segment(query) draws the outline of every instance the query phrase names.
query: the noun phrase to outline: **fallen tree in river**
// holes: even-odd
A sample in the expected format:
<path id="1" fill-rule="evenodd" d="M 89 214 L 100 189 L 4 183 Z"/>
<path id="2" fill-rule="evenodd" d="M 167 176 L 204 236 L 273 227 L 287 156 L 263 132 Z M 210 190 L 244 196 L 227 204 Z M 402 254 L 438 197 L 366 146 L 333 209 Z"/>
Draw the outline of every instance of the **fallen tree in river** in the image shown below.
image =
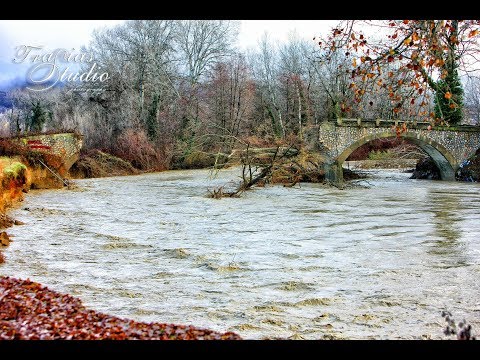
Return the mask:
<path id="1" fill-rule="evenodd" d="M 319 152 L 309 150 L 297 144 L 293 143 L 288 146 L 280 146 L 264 148 L 251 148 L 249 144 L 242 150 L 235 150 L 230 157 L 231 163 L 241 165 L 241 180 L 234 190 L 227 191 L 224 185 L 208 191 L 208 196 L 217 199 L 224 197 L 238 197 L 244 192 L 256 186 L 264 186 L 267 184 L 281 184 L 286 187 L 292 187 L 301 182 L 318 183 L 325 183 L 325 178 L 324 165 L 326 158 Z M 362 176 L 344 168 L 344 179 L 350 179 L 359 178 Z"/>

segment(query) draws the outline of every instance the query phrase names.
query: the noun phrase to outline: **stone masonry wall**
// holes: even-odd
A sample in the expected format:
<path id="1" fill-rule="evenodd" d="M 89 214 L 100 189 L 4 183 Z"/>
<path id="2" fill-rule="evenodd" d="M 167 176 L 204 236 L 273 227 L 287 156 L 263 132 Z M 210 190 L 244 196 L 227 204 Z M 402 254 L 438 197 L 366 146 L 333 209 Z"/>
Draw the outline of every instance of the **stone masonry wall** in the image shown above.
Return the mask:
<path id="1" fill-rule="evenodd" d="M 64 168 L 68 171 L 73 164 L 78 160 L 81 148 L 83 144 L 83 136 L 73 133 L 60 133 L 56 134 L 45 134 L 29 136 L 20 138 L 22 144 L 29 147 L 30 149 L 50 153 L 59 156 L 63 159 Z"/>

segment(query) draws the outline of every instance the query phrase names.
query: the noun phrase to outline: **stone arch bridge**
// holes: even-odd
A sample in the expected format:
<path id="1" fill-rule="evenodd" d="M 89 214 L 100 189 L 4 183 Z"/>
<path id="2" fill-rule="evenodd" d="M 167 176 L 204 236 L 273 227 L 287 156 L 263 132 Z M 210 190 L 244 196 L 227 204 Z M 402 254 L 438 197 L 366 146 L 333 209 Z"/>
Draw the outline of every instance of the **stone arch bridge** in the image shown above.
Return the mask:
<path id="1" fill-rule="evenodd" d="M 342 164 L 355 149 L 375 139 L 397 137 L 396 126 L 402 125 L 402 121 L 389 120 L 339 119 L 335 121 L 324 121 L 319 125 L 317 142 L 327 159 L 325 166 L 325 175 L 327 180 L 338 186 L 343 185 L 343 177 Z M 455 180 L 455 174 L 462 162 L 474 154 L 480 147 L 480 127 L 469 125 L 463 125 L 448 127 L 436 127 L 429 129 L 429 122 L 415 122 L 408 124 L 406 131 L 398 135 L 423 149 L 433 160 L 440 171 L 441 179 L 451 181 Z"/>

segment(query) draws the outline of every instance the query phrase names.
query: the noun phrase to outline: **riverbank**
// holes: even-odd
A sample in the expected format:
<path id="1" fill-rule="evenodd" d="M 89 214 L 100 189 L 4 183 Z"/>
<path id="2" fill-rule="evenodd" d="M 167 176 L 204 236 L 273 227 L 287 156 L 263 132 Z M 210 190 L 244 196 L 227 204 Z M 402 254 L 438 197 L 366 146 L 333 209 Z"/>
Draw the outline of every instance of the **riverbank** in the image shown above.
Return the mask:
<path id="1" fill-rule="evenodd" d="M 19 223 L 8 216 L 7 210 L 14 207 L 24 199 L 24 194 L 29 192 L 32 189 L 50 189 L 61 188 L 68 183 L 65 177 L 67 172 L 60 157 L 53 154 L 44 153 L 31 150 L 6 139 L 0 139 L 0 185 L 0 263 L 4 262 L 5 258 L 2 252 L 2 248 L 8 246 L 11 240 L 8 234 L 5 230 L 11 226 Z"/>
<path id="2" fill-rule="evenodd" d="M 145 340 L 242 340 L 240 336 L 232 332 L 223 333 L 188 325 L 184 325 L 161 323 L 144 323 L 108 315 L 85 308 L 80 300 L 72 296 L 54 291 L 36 282 L 1 276 L 0 281 L 0 340 Z"/>
<path id="3" fill-rule="evenodd" d="M 6 211 L 17 203 L 23 200 L 23 194 L 31 187 L 31 174 L 26 165 L 20 162 L 20 158 L 0 157 L 0 264 L 4 262 L 5 258 L 2 251 L 3 248 L 9 245 L 11 240 L 5 229 L 15 224 L 15 220 L 8 216 Z"/>
<path id="4" fill-rule="evenodd" d="M 75 179 L 94 178 L 113 176 L 123 176 L 140 174 L 142 171 L 134 167 L 130 162 L 99 150 L 93 150 L 85 153 L 81 153 L 78 161 L 70 168 L 69 173 L 71 177 Z"/>

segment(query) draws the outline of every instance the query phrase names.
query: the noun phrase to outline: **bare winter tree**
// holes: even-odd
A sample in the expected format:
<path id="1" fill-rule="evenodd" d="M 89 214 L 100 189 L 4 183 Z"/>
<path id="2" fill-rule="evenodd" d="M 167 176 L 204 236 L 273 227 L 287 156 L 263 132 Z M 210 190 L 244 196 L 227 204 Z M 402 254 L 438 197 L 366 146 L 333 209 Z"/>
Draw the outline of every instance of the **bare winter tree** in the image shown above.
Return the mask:
<path id="1" fill-rule="evenodd" d="M 312 89 L 314 73 L 312 70 L 312 62 L 308 59 L 313 49 L 312 45 L 303 40 L 295 33 L 290 33 L 288 42 L 280 47 L 280 63 L 281 81 L 284 94 L 284 110 L 286 115 L 285 126 L 290 128 L 292 132 L 298 135 L 302 139 L 303 128 L 308 122 L 312 122 L 312 103 L 310 93 Z"/>
<path id="2" fill-rule="evenodd" d="M 169 20 L 132 20 L 108 30 L 95 32 L 89 50 L 95 57 L 95 61 L 109 72 L 110 97 L 121 98 L 122 108 L 117 110 L 124 114 L 120 120 L 117 115 L 117 122 L 124 121 L 120 125 L 121 129 L 130 126 L 132 121 L 139 121 L 146 129 L 153 140 L 157 131 L 155 116 L 148 116 L 146 108 L 155 105 L 155 109 L 151 112 L 156 113 L 159 98 L 168 99 L 170 94 L 176 92 L 172 77 L 174 77 L 173 60 L 173 36 L 176 22 Z M 105 100 L 104 96 L 100 97 L 99 101 Z"/>
<path id="3" fill-rule="evenodd" d="M 176 42 L 177 46 L 180 51 L 180 58 L 185 69 L 187 77 L 191 85 L 198 83 L 203 75 L 212 68 L 215 64 L 223 59 L 227 56 L 232 54 L 232 48 L 238 34 L 239 21 L 213 20 L 183 20 L 177 22 L 176 33 Z"/>
<path id="4" fill-rule="evenodd" d="M 317 87 L 322 96 L 323 111 L 321 112 L 321 116 L 325 119 L 331 119 L 340 116 L 341 112 L 341 104 L 351 104 L 351 94 L 349 90 L 349 77 L 347 73 L 341 70 L 347 64 L 347 60 L 341 51 L 338 51 L 332 55 L 331 61 L 323 63 L 317 60 L 317 54 L 310 59 L 314 63 L 314 67 L 316 74 L 316 81 Z"/>
<path id="5" fill-rule="evenodd" d="M 271 121 L 274 134 L 278 137 L 284 138 L 286 134 L 283 118 L 282 110 L 280 104 L 280 96 L 278 82 L 278 51 L 269 38 L 266 32 L 259 42 L 260 51 L 250 54 L 250 61 L 256 82 L 260 85 L 260 93 L 263 99 L 262 103 Z"/>
<path id="6" fill-rule="evenodd" d="M 246 62 L 242 54 L 237 54 L 229 58 L 227 62 L 218 63 L 212 71 L 211 76 L 207 85 L 206 99 L 207 107 L 207 112 L 205 128 L 208 134 L 215 135 L 210 139 L 225 152 L 230 152 L 235 144 L 237 138 L 248 135 L 250 130 L 249 128 L 253 119 L 253 105 L 255 85 L 250 78 Z"/>
<path id="7" fill-rule="evenodd" d="M 480 125 L 480 79 L 477 77 L 468 77 L 465 82 L 465 123 L 471 123 L 476 125 Z"/>
<path id="8" fill-rule="evenodd" d="M 201 119 L 206 113 L 205 103 L 201 101 L 202 93 L 201 83 L 205 80 L 208 72 L 217 64 L 222 61 L 226 61 L 227 57 L 233 55 L 233 48 L 238 32 L 239 22 L 222 20 L 181 20 L 176 23 L 175 42 L 178 55 L 177 59 L 182 76 L 185 80 L 180 86 L 182 97 L 182 112 L 180 129 L 180 145 L 178 155 L 181 158 L 187 155 L 200 145 L 197 136 L 202 134 L 202 123 Z"/>

